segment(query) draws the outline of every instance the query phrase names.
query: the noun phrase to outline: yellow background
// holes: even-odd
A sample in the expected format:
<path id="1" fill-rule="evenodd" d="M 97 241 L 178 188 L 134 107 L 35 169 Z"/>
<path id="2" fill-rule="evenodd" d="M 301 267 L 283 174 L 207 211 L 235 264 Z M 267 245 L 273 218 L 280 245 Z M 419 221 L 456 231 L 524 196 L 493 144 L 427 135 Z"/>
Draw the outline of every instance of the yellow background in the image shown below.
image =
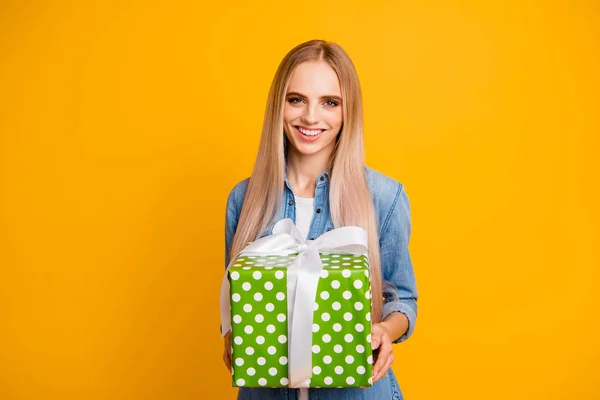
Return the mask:
<path id="1" fill-rule="evenodd" d="M 359 72 L 364 93 L 367 164 L 404 183 L 412 204 L 413 230 L 410 247 L 420 292 L 418 324 L 413 338 L 395 347 L 395 371 L 406 399 L 600 399 L 599 298 L 600 234 L 599 183 L 600 4 L 596 1 L 400 1 L 362 1 L 164 2 L 4 1 L 0 3 L 0 399 L 234 399 L 236 391 L 223 364 L 218 315 L 218 290 L 224 266 L 224 221 L 226 196 L 233 185 L 250 174 L 258 144 L 267 92 L 277 65 L 288 50 L 306 40 L 318 38 L 335 41 L 347 49 Z"/>

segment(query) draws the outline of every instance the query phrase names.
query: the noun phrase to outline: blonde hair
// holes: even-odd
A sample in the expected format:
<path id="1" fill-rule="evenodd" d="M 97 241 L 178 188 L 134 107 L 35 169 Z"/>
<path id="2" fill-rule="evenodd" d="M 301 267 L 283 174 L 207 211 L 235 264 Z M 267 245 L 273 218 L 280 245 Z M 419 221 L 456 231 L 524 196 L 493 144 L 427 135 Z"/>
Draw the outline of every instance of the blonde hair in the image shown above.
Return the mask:
<path id="1" fill-rule="evenodd" d="M 283 113 L 285 97 L 290 77 L 295 67 L 306 61 L 323 61 L 329 64 L 337 74 L 342 92 L 343 123 L 328 165 L 330 182 L 329 201 L 332 222 L 335 228 L 346 226 L 359 226 L 368 232 L 369 259 L 371 271 L 371 286 L 373 302 L 372 318 L 375 323 L 381 321 L 382 305 L 382 283 L 377 219 L 366 175 L 364 157 L 362 95 L 358 75 L 350 58 L 338 44 L 321 40 L 311 40 L 295 47 L 283 58 L 276 72 L 269 91 L 259 147 L 252 175 L 250 178 L 237 227 L 231 246 L 230 257 L 234 256 L 266 229 L 271 224 L 275 223 L 279 213 L 283 196 L 287 141 L 283 126 Z"/>

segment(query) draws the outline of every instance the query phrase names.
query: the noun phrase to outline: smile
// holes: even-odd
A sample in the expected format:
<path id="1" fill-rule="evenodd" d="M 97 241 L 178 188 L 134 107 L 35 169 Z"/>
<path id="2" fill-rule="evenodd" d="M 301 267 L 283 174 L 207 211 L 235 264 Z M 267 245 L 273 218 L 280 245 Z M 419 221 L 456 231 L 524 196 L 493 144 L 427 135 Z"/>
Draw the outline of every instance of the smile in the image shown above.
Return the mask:
<path id="1" fill-rule="evenodd" d="M 314 136 L 318 135 L 324 131 L 323 129 L 311 130 L 303 128 L 304 127 L 297 126 L 296 128 L 303 134 L 307 136 Z"/>

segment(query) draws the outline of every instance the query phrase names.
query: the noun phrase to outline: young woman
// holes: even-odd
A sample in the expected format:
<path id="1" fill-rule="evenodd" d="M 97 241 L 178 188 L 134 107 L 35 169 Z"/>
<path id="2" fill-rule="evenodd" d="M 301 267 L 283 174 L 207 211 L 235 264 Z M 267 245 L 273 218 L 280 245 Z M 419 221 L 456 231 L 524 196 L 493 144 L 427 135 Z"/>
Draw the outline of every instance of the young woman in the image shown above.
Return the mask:
<path id="1" fill-rule="evenodd" d="M 391 178 L 366 166 L 364 162 L 362 96 L 358 76 L 351 59 L 338 44 L 320 40 L 312 40 L 297 46 L 286 55 L 277 70 L 269 92 L 261 139 L 252 176 L 236 184 L 228 196 L 226 214 L 226 263 L 248 243 L 271 233 L 276 221 L 290 217 L 307 239 L 314 239 L 329 230 L 348 225 L 360 226 L 367 231 L 373 296 L 372 347 L 377 350 L 373 371 L 373 386 L 365 388 L 239 388 L 238 399 L 280 399 L 299 398 L 324 399 L 403 399 L 402 394 L 391 367 L 394 360 L 392 344 L 406 340 L 414 330 L 417 313 L 417 289 L 408 247 L 411 228 L 409 200 L 402 184 Z M 231 338 L 229 333 L 225 337 L 223 360 L 231 372 Z"/>

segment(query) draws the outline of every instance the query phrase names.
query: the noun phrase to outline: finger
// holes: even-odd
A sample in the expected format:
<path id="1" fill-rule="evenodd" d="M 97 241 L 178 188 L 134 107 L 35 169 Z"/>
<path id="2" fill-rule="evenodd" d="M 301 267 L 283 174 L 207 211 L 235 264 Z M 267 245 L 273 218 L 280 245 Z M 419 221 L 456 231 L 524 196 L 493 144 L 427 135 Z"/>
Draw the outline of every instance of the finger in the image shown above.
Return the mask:
<path id="1" fill-rule="evenodd" d="M 380 353 L 379 357 L 376 363 L 373 367 L 373 383 L 374 383 L 379 379 L 381 371 L 387 363 L 389 355 L 386 353 Z"/>
<path id="2" fill-rule="evenodd" d="M 379 371 L 377 378 L 376 376 L 377 380 L 378 380 L 382 379 L 388 372 L 389 368 L 391 368 L 391 366 L 394 360 L 394 358 L 393 353 L 388 359 L 386 363 L 383 368 Z"/>
<path id="3" fill-rule="evenodd" d="M 382 337 L 381 346 L 379 350 L 379 355 L 377 360 L 373 368 L 373 373 L 375 378 L 383 376 L 381 372 L 384 367 L 388 361 L 389 357 L 393 354 L 393 349 L 391 343 L 385 334 Z"/>
<path id="4" fill-rule="evenodd" d="M 373 366 L 373 376 L 377 376 L 377 375 L 385 365 L 391 353 L 388 349 L 384 350 L 383 347 L 379 352 L 379 357 L 378 355 L 377 360 Z M 383 344 L 382 347 L 384 346 Z"/>
<path id="5" fill-rule="evenodd" d="M 223 357 L 224 362 L 231 374 L 232 361 L 231 358 L 231 346 L 226 343 L 225 342 Z"/>
<path id="6" fill-rule="evenodd" d="M 383 378 L 388 371 L 393 362 L 393 354 L 387 358 L 386 362 L 383 367 L 380 368 L 374 376 L 374 383 Z"/>
<path id="7" fill-rule="evenodd" d="M 371 345 L 373 351 L 372 355 L 373 355 L 374 362 L 376 363 L 379 357 L 380 351 L 381 349 L 379 348 L 382 340 L 381 336 L 383 335 L 383 332 L 373 330 L 375 331 L 372 332 Z"/>
<path id="8" fill-rule="evenodd" d="M 223 359 L 226 366 L 231 373 L 231 357 L 226 351 L 223 356 Z"/>
<path id="9" fill-rule="evenodd" d="M 381 339 L 380 341 L 379 338 L 374 337 L 371 341 L 371 349 L 376 350 L 379 348 L 379 344 L 381 343 Z"/>
<path id="10" fill-rule="evenodd" d="M 381 341 L 380 335 L 376 336 L 373 336 L 371 342 L 371 346 L 373 350 L 376 350 L 378 348 L 379 348 Z"/>

